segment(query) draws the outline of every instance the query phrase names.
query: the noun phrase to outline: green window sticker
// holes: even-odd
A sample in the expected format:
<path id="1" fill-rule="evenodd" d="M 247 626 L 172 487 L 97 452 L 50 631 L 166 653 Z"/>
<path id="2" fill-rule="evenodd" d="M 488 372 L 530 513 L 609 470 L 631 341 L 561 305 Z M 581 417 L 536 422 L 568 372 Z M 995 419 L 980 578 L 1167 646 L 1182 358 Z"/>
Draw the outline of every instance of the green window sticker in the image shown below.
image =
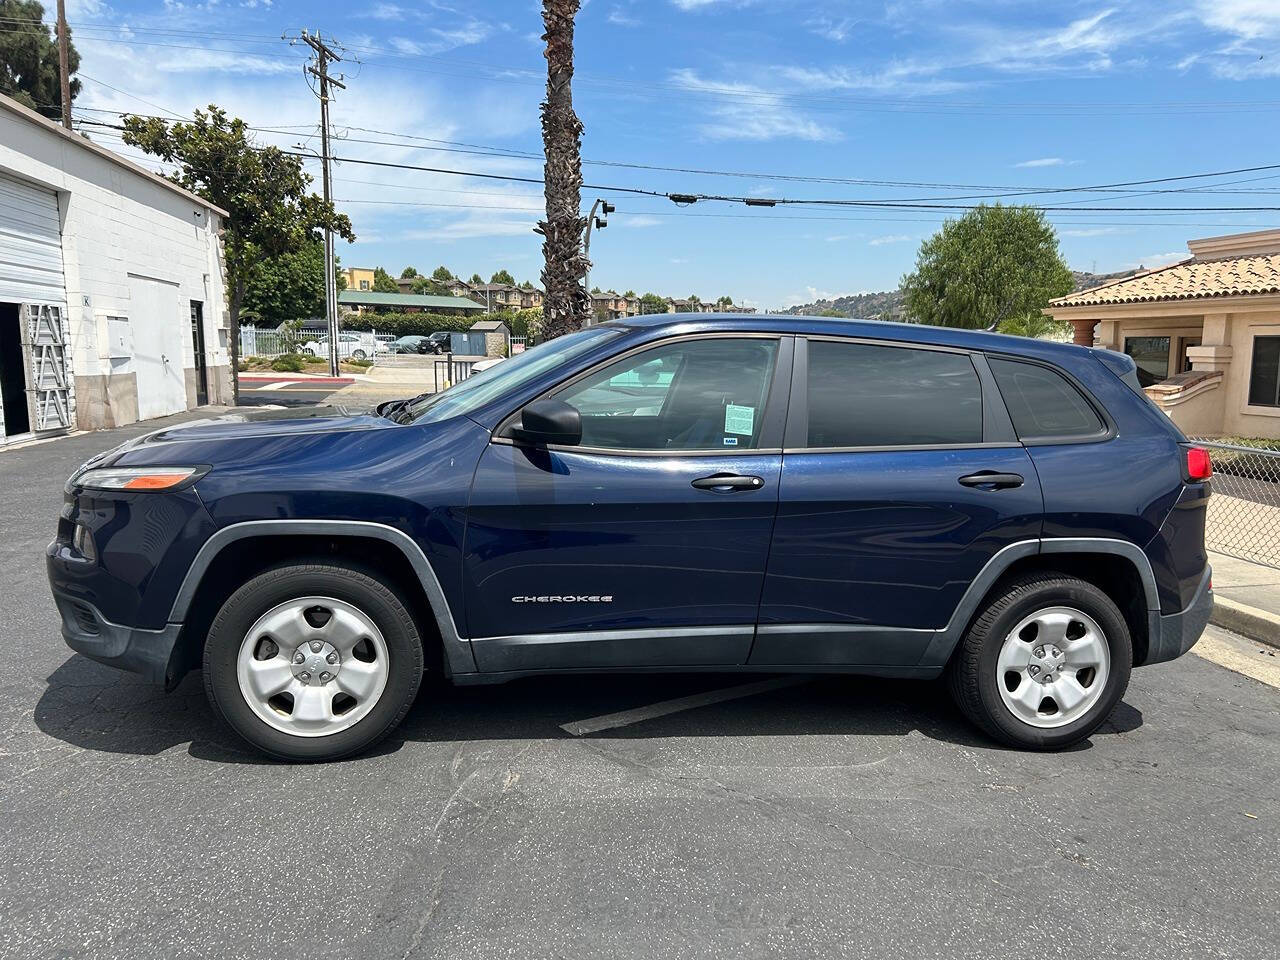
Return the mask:
<path id="1" fill-rule="evenodd" d="M 754 415 L 755 411 L 754 407 L 729 403 L 725 407 L 724 433 L 748 436 L 753 435 Z"/>

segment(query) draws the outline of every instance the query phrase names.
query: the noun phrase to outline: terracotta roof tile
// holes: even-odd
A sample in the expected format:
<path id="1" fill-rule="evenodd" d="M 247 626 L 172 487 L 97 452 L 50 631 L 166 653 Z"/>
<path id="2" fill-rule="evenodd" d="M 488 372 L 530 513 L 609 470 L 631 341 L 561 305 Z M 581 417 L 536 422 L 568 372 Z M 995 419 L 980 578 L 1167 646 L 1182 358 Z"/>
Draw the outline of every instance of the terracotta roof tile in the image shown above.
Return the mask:
<path id="1" fill-rule="evenodd" d="M 1050 307 L 1063 307 L 1179 300 L 1280 293 L 1280 253 L 1233 257 L 1205 261 L 1192 259 L 1059 298 L 1050 302 Z"/>

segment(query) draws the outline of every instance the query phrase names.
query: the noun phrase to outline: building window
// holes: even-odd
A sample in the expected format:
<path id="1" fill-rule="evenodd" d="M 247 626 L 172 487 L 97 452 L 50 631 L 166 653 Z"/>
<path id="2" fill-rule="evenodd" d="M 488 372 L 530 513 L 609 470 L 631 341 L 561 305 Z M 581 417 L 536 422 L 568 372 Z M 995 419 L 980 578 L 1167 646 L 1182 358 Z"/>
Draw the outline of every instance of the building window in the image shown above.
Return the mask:
<path id="1" fill-rule="evenodd" d="M 1256 336 L 1253 341 L 1248 400 L 1249 405 L 1280 407 L 1280 336 Z"/>
<path id="2" fill-rule="evenodd" d="M 1124 342 L 1124 352 L 1133 358 L 1137 366 L 1138 379 L 1141 386 L 1146 387 L 1167 380 L 1170 375 L 1170 337 L 1127 337 Z"/>
<path id="3" fill-rule="evenodd" d="M 362 291 L 369 291 L 369 281 L 365 280 L 359 280 L 359 289 Z"/>

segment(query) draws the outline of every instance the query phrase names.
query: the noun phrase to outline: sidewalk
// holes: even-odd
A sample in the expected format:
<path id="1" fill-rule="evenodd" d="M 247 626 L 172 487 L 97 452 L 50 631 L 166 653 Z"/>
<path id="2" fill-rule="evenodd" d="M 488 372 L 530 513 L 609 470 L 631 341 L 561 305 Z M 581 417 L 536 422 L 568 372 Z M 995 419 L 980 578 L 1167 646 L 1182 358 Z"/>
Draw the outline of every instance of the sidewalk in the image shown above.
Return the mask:
<path id="1" fill-rule="evenodd" d="M 378 364 L 370 368 L 368 374 L 331 395 L 328 402 L 350 406 L 372 406 L 387 400 L 405 398 L 428 392 L 437 392 L 434 374 L 434 365 L 402 366 Z"/>
<path id="2" fill-rule="evenodd" d="M 1213 571 L 1213 584 L 1215 604 L 1210 622 L 1256 641 L 1280 647 L 1280 569 L 1254 563 L 1211 551 L 1209 556 Z"/>

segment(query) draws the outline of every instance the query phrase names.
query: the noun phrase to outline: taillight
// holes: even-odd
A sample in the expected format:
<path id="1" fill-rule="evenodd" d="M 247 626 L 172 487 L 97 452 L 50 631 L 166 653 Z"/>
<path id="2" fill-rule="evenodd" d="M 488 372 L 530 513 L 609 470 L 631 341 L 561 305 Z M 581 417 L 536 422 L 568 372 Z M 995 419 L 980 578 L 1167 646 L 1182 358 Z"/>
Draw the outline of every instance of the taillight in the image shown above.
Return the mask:
<path id="1" fill-rule="evenodd" d="M 1212 467 L 1210 455 L 1206 449 L 1198 447 L 1188 447 L 1186 451 L 1186 465 L 1187 479 L 1193 481 L 1201 481 L 1209 479 L 1212 475 Z"/>

